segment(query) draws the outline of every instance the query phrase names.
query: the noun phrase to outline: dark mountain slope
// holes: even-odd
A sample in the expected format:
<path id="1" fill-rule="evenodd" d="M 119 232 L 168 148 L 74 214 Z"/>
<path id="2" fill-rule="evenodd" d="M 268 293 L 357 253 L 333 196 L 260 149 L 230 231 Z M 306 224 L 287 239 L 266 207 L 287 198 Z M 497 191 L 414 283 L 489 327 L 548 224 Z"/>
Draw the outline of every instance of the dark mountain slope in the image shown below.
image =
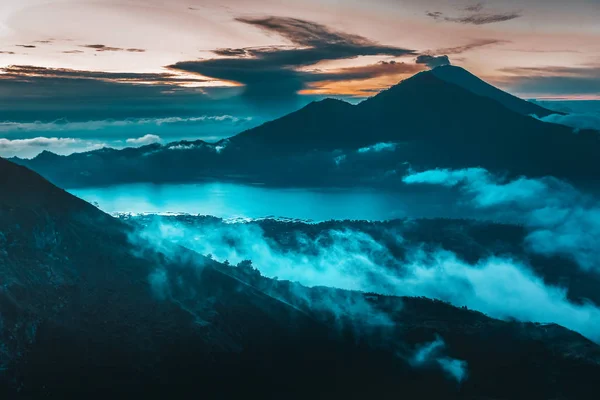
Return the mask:
<path id="1" fill-rule="evenodd" d="M 85 212 L 95 216 L 103 216 L 103 213 L 92 206 L 71 195 L 55 186 L 50 184 L 41 176 L 25 167 L 15 164 L 4 159 L 0 158 L 0 186 L 3 190 L 0 194 L 0 204 L 3 212 L 9 212 L 16 209 L 39 210 L 43 210 L 50 212 L 63 214 L 67 212 L 80 211 Z"/>
<path id="2" fill-rule="evenodd" d="M 358 105 L 361 114 L 371 121 L 369 125 L 380 127 L 378 141 L 411 142 L 414 147 L 406 157 L 409 162 L 422 168 L 480 166 L 495 171 L 503 171 L 534 176 L 545 175 L 583 179 L 598 175 L 600 171 L 596 161 L 597 154 L 600 150 L 600 136 L 590 131 L 575 136 L 570 128 L 546 123 L 512 112 L 494 100 L 476 95 L 460 87 L 437 78 L 431 71 L 418 74 Z"/>
<path id="3" fill-rule="evenodd" d="M 462 68 L 455 66 L 448 65 L 435 68 L 430 72 L 435 76 L 449 83 L 455 84 L 480 96 L 487 97 L 496 101 L 513 111 L 523 115 L 535 115 L 539 117 L 544 117 L 551 114 L 557 113 L 533 103 L 521 99 L 497 88 L 484 81 Z"/>
<path id="4" fill-rule="evenodd" d="M 355 124 L 360 120 L 353 118 L 355 107 L 343 101 L 334 99 L 327 99 L 320 101 L 314 102 L 297 111 L 275 120 L 266 123 L 256 128 L 243 132 L 227 141 L 230 143 L 242 147 L 246 146 L 271 148 L 291 152 L 300 152 L 317 148 L 329 148 L 348 147 L 352 148 L 367 143 L 365 137 L 357 137 L 358 128 Z"/>
<path id="5" fill-rule="evenodd" d="M 111 397 L 139 392 L 149 394 L 156 390 L 177 389 L 177 382 L 195 386 L 203 374 L 216 374 L 204 389 L 210 394 L 216 392 L 218 379 L 221 383 L 230 376 L 225 370 L 230 363 L 247 363 L 268 351 L 289 356 L 291 364 L 300 356 L 292 350 L 292 343 L 310 354 L 313 340 L 328 342 L 328 329 L 303 313 L 219 271 L 217 264 L 185 249 L 165 246 L 160 253 L 141 240 L 133 245 L 134 232 L 131 227 L 106 215 L 90 205 L 52 185 L 33 172 L 0 158 L 0 356 L 0 392 L 20 388 L 26 398 L 103 393 Z M 265 364 L 262 371 L 265 388 L 269 365 Z M 198 369 L 187 370 L 193 361 Z M 331 348 L 334 355 L 337 350 L 334 342 Z M 182 376 L 165 375 L 177 372 Z"/>
<path id="6" fill-rule="evenodd" d="M 599 388 L 595 378 L 600 372 L 598 346 L 563 327 L 496 321 L 477 313 L 429 300 L 373 296 L 324 288 L 308 289 L 292 283 L 268 280 L 246 266 L 233 267 L 219 264 L 183 248 L 137 236 L 132 225 L 114 220 L 23 168 L 0 159 L 0 317 L 0 393 L 6 398 L 176 398 L 204 397 L 220 398 L 254 394 L 269 398 L 343 397 L 350 398 L 369 396 L 396 398 L 399 394 L 423 398 L 592 398 Z M 436 333 L 446 341 L 446 356 L 468 361 L 470 377 L 461 386 L 444 375 L 434 360 L 418 368 L 407 362 L 419 348 L 436 339 Z M 373 316 L 384 312 L 393 323 L 377 323 Z M 362 305 L 362 312 L 355 312 L 356 304 Z"/>
<path id="7" fill-rule="evenodd" d="M 333 99 L 313 103 L 294 113 L 245 132 L 228 140 L 230 146 L 242 141 L 246 145 L 255 145 L 259 148 L 287 146 L 290 152 L 312 149 L 330 150 L 342 148 L 355 148 L 384 141 L 401 142 L 415 140 L 444 140 L 458 142 L 467 139 L 476 139 L 500 141 L 516 138 L 523 141 L 555 140 L 559 136 L 574 137 L 569 129 L 542 122 L 510 110 L 501 103 L 488 96 L 482 96 L 451 82 L 438 78 L 434 70 L 420 73 L 355 106 Z"/>

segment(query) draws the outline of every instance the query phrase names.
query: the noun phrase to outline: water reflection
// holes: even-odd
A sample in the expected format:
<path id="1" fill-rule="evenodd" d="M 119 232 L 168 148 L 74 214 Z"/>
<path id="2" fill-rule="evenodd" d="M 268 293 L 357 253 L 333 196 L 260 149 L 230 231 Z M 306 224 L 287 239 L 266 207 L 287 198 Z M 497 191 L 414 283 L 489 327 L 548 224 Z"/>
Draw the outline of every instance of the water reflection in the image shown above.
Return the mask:
<path id="1" fill-rule="evenodd" d="M 239 217 L 256 218 L 274 216 L 319 221 L 333 219 L 356 219 L 381 220 L 406 217 L 424 217 L 447 216 L 450 210 L 447 204 L 440 204 L 437 196 L 426 193 L 379 191 L 365 188 L 335 189 L 278 188 L 217 182 L 193 184 L 131 184 L 97 188 L 74 189 L 70 192 L 89 202 L 98 204 L 101 209 L 109 213 L 125 212 L 136 213 L 160 213 L 171 212 L 212 215 L 224 218 L 234 218 Z"/>

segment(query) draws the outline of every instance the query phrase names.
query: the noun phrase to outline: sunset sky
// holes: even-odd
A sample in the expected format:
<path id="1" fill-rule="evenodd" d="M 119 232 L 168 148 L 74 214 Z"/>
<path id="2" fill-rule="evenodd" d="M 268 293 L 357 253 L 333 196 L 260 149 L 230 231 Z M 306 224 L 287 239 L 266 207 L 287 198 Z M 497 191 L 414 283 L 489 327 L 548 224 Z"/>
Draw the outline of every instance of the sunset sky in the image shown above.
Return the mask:
<path id="1" fill-rule="evenodd" d="M 67 136 L 76 140 L 93 140 L 96 147 L 117 140 L 135 139 L 131 134 L 162 136 L 167 138 L 222 137 L 294 109 L 320 96 L 336 96 L 352 100 L 366 97 L 420 71 L 448 60 L 508 91 L 526 98 L 599 98 L 600 88 L 600 5 L 599 0 L 490 0 L 481 2 L 456 0 L 219 0 L 1 0 L 0 5 L 0 115 L 0 155 L 17 154 L 14 146 L 31 146 L 21 140 Z"/>

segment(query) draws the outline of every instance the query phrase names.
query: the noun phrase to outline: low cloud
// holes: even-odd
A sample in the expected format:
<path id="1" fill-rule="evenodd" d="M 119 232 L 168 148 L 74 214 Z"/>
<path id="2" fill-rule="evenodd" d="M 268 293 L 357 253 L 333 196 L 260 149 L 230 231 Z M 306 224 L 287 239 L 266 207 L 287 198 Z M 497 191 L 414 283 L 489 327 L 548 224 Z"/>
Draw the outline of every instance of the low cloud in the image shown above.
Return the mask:
<path id="1" fill-rule="evenodd" d="M 94 121 L 74 122 L 65 119 L 61 119 L 50 122 L 12 122 L 10 121 L 0 122 L 0 133 L 51 132 L 78 131 L 95 131 L 113 128 L 124 128 L 174 126 L 186 126 L 206 123 L 223 124 L 243 125 L 252 121 L 252 117 L 237 117 L 229 115 L 206 115 L 194 117 L 176 117 L 154 118 L 132 118 L 121 120 L 115 120 L 111 119 Z"/>
<path id="2" fill-rule="evenodd" d="M 62 119 L 50 122 L 24 122 L 8 121 L 0 122 L 0 136 L 5 136 L 4 141 L 11 142 L 11 146 L 5 145 L 3 155 L 30 158 L 35 156 L 45 149 L 64 155 L 82 151 L 88 151 L 105 145 L 115 148 L 121 148 L 127 145 L 141 145 L 153 143 L 162 140 L 166 141 L 193 140 L 201 139 L 210 141 L 219 140 L 255 126 L 263 120 L 250 117 L 239 117 L 228 115 L 205 115 L 190 117 L 140 118 L 132 118 L 121 120 L 108 119 L 104 120 L 80 121 L 72 122 L 66 119 Z M 30 141 L 39 139 L 48 144 L 45 148 L 31 144 L 25 145 Z M 69 137 L 57 143 L 53 143 L 56 137 Z M 202 130 L 200 135 L 196 130 Z M 67 142 L 72 145 L 66 147 Z"/>
<path id="3" fill-rule="evenodd" d="M 529 232 L 526 243 L 531 251 L 541 254 L 566 256 L 574 260 L 584 270 L 600 273 L 600 263 L 596 253 L 600 245 L 600 208 L 594 199 L 580 192 L 570 184 L 551 177 L 532 179 L 524 177 L 509 180 L 496 176 L 481 168 L 471 168 L 459 170 L 438 169 L 409 174 L 402 179 L 407 184 L 418 184 L 439 185 L 449 187 L 459 187 L 474 207 L 489 209 L 513 218 L 518 222 L 525 224 Z"/>
<path id="4" fill-rule="evenodd" d="M 470 265 L 445 249 L 423 250 L 419 248 L 408 248 L 407 257 L 399 258 L 388 247 L 365 232 L 347 229 L 323 231 L 314 238 L 298 233 L 287 240 L 297 245 L 283 245 L 267 237 L 259 226 L 251 224 L 211 224 L 194 227 L 157 221 L 143 229 L 145 237 L 154 236 L 186 247 L 205 255 L 209 254 L 219 261 L 228 261 L 235 264 L 247 259 L 267 277 L 296 281 L 307 286 L 324 286 L 402 296 L 425 296 L 478 310 L 496 318 L 555 323 L 576 331 L 593 340 L 600 341 L 600 309 L 591 304 L 577 304 L 569 300 L 565 289 L 547 284 L 524 263 L 504 257 L 491 257 Z M 396 231 L 384 231 L 385 237 L 401 244 L 404 240 Z M 444 368 L 456 369 L 457 365 L 449 361 Z"/>
<path id="5" fill-rule="evenodd" d="M 446 348 L 446 343 L 439 335 L 433 342 L 422 345 L 415 350 L 415 353 L 410 360 L 411 365 L 418 368 L 435 367 L 441 368 L 448 376 L 459 384 L 465 381 L 468 375 L 468 365 L 466 361 L 457 359 L 444 355 Z"/>
<path id="6" fill-rule="evenodd" d="M 138 138 L 130 138 L 126 140 L 126 143 L 130 145 L 137 146 L 142 146 L 161 142 L 162 139 L 157 135 L 152 134 L 148 134 Z"/>
<path id="7" fill-rule="evenodd" d="M 406 184 L 429 184 L 450 187 L 462 185 L 463 190 L 471 196 L 474 204 L 478 207 L 487 208 L 505 205 L 520 205 L 530 209 L 545 205 L 546 199 L 540 199 L 539 195 L 543 195 L 550 191 L 550 186 L 560 186 L 559 181 L 549 178 L 545 180 L 529 179 L 522 177 L 512 181 L 504 181 L 494 176 L 482 168 L 471 168 L 458 170 L 438 169 L 414 173 L 402 178 Z"/>
<path id="8" fill-rule="evenodd" d="M 575 128 L 575 134 L 580 130 L 586 130 L 588 129 L 600 131 L 600 113 L 593 113 L 585 113 L 577 114 L 573 113 L 564 115 L 560 114 L 552 114 L 542 118 L 534 117 L 542 121 L 552 123 L 559 124 Z"/>
<path id="9" fill-rule="evenodd" d="M 396 149 L 397 145 L 396 143 L 378 143 L 371 146 L 365 147 L 358 149 L 359 154 L 360 153 L 375 152 L 388 151 L 393 151 Z"/>
<path id="10" fill-rule="evenodd" d="M 16 139 L 12 140 L 4 138 L 0 138 L 0 156 L 5 157 L 12 157 L 16 156 L 26 158 L 32 157 L 44 150 L 51 151 L 58 154 L 69 154 L 76 151 L 87 151 L 99 149 L 105 146 L 105 144 L 97 141 L 91 141 L 72 138 L 44 137 L 38 137 L 29 139 Z"/>
<path id="11" fill-rule="evenodd" d="M 350 328 L 359 335 L 366 329 L 373 327 L 389 327 L 395 325 L 389 314 L 397 308 L 385 311 L 375 307 L 362 295 L 355 292 L 336 290 L 319 290 L 319 295 L 315 296 L 315 292 L 302 285 L 291 285 L 282 293 L 268 285 L 264 287 L 254 279 L 253 283 L 270 296 L 277 298 L 299 309 L 315 312 L 317 318 L 331 322 L 343 330 Z M 179 240 L 181 236 L 181 228 L 166 224 L 154 224 L 151 228 L 131 233 L 128 240 L 135 246 L 134 254 L 142 254 L 149 250 L 153 252 L 158 249 L 170 259 L 175 260 L 180 264 L 187 264 L 196 269 L 204 268 L 208 260 L 216 257 L 212 254 L 207 254 L 206 258 L 195 257 L 193 253 L 182 251 Z M 193 309 L 187 306 L 173 294 L 173 287 L 177 292 L 186 291 L 190 293 L 190 300 L 196 296 L 196 289 L 193 282 L 182 280 L 178 273 L 174 277 L 171 269 L 159 268 L 152 272 L 148 278 L 153 294 L 160 300 L 173 302 L 185 311 L 194 316 L 200 324 L 208 323 Z M 248 259 L 242 259 L 234 264 L 226 263 L 232 267 L 243 272 L 251 280 L 262 275 Z M 403 307 L 400 303 L 396 307 Z"/>

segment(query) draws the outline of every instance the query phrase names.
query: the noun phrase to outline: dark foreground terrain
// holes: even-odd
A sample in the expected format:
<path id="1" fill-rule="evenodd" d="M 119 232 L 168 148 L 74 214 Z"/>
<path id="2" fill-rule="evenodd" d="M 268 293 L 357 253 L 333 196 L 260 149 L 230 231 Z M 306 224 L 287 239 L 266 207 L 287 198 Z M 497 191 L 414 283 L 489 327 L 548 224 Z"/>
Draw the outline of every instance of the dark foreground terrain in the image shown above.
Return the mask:
<path id="1" fill-rule="evenodd" d="M 266 279 L 246 261 L 234 266 L 221 264 L 184 248 L 138 236 L 136 223 L 115 219 L 52 185 L 31 171 L 0 158 L 0 393 L 3 398 L 228 398 L 246 396 L 269 398 L 361 398 L 578 399 L 595 398 L 600 388 L 600 347 L 582 336 L 559 326 L 495 320 L 483 314 L 424 298 L 402 298 L 322 288 L 308 289 L 292 282 Z"/>

